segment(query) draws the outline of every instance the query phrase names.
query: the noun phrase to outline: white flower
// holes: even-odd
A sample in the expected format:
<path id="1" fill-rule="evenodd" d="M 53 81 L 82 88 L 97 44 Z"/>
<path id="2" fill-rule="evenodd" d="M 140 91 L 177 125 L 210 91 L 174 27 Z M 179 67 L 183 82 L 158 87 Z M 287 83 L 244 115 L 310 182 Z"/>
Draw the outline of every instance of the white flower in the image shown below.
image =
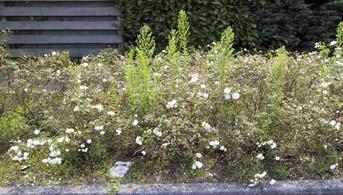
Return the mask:
<path id="1" fill-rule="evenodd" d="M 34 132 L 35 135 L 38 135 L 40 132 L 40 130 L 36 129 Z"/>
<path id="2" fill-rule="evenodd" d="M 157 137 L 161 137 L 162 136 L 162 132 L 158 130 L 160 129 L 156 128 L 153 130 L 153 132 Z"/>
<path id="3" fill-rule="evenodd" d="M 203 163 L 199 161 L 195 161 L 192 166 L 192 169 L 201 169 L 203 167 Z"/>
<path id="4" fill-rule="evenodd" d="M 104 126 L 97 126 L 94 128 L 96 131 L 100 131 L 104 129 Z"/>
<path id="5" fill-rule="evenodd" d="M 202 158 L 202 154 L 200 153 L 196 153 L 196 158 Z"/>
<path id="6" fill-rule="evenodd" d="M 191 75 L 191 81 L 190 79 L 189 83 L 196 83 L 199 79 L 199 74 L 195 74 Z"/>
<path id="7" fill-rule="evenodd" d="M 275 149 L 277 146 L 277 144 L 275 142 L 270 145 L 271 149 Z"/>
<path id="8" fill-rule="evenodd" d="M 331 170 L 335 170 L 338 165 L 338 163 L 331 165 L 330 168 Z"/>
<path id="9" fill-rule="evenodd" d="M 57 54 L 54 50 L 51 54 L 51 56 L 53 56 L 57 55 Z"/>
<path id="10" fill-rule="evenodd" d="M 271 184 L 269 185 L 275 185 L 276 184 L 276 180 L 272 179 L 269 183 Z"/>
<path id="11" fill-rule="evenodd" d="M 19 150 L 19 146 L 13 146 L 8 150 L 11 151 L 15 151 L 15 152 Z"/>
<path id="12" fill-rule="evenodd" d="M 121 128 L 117 128 L 119 129 L 116 129 L 116 134 L 119 135 L 123 132 L 122 131 Z"/>
<path id="13" fill-rule="evenodd" d="M 136 144 L 141 145 L 143 144 L 143 138 L 141 136 L 137 136 L 136 139 Z"/>
<path id="14" fill-rule="evenodd" d="M 326 88 L 330 86 L 332 84 L 329 82 L 324 82 L 320 84 L 320 87 Z"/>
<path id="15" fill-rule="evenodd" d="M 269 145 L 271 145 L 275 142 L 273 140 L 269 140 L 267 143 Z"/>
<path id="16" fill-rule="evenodd" d="M 337 43 L 337 41 L 331 41 L 330 44 L 330 46 L 335 46 Z"/>
<path id="17" fill-rule="evenodd" d="M 146 154 L 146 153 L 147 152 L 143 151 L 141 152 L 144 157 Z"/>
<path id="18" fill-rule="evenodd" d="M 88 67 L 90 65 L 87 63 L 83 63 L 82 66 L 84 67 Z"/>
<path id="19" fill-rule="evenodd" d="M 137 126 L 139 122 L 136 118 L 132 123 L 133 126 Z"/>
<path id="20" fill-rule="evenodd" d="M 275 158 L 276 161 L 279 161 L 280 159 L 279 155 L 278 157 L 277 155 Z"/>
<path id="21" fill-rule="evenodd" d="M 224 91 L 225 100 L 230 100 L 231 98 L 231 88 L 225 88 Z"/>
<path id="22" fill-rule="evenodd" d="M 225 94 L 230 94 L 231 92 L 231 88 L 225 88 L 224 91 Z"/>
<path id="23" fill-rule="evenodd" d="M 100 134 L 100 135 L 104 135 L 105 133 L 105 131 L 101 131 Z"/>
<path id="24" fill-rule="evenodd" d="M 15 156 L 11 159 L 14 161 L 21 161 L 22 159 L 17 156 Z"/>
<path id="25" fill-rule="evenodd" d="M 258 160 L 262 160 L 261 161 L 265 159 L 264 155 L 261 153 L 256 156 Z"/>
<path id="26" fill-rule="evenodd" d="M 107 79 L 105 78 L 102 79 L 103 82 L 107 82 Z"/>
<path id="27" fill-rule="evenodd" d="M 62 159 L 60 158 L 53 158 L 55 159 L 50 159 L 49 163 L 53 165 L 60 164 L 62 163 Z"/>
<path id="28" fill-rule="evenodd" d="M 74 129 L 72 128 L 68 128 L 64 131 L 69 134 L 74 132 Z"/>
<path id="29" fill-rule="evenodd" d="M 214 148 L 215 148 L 220 144 L 218 140 L 213 140 L 215 141 L 210 141 L 209 144 L 211 146 Z"/>
<path id="30" fill-rule="evenodd" d="M 111 111 L 110 111 L 106 113 L 108 114 L 107 115 L 111 116 L 115 116 L 115 112 Z"/>
<path id="31" fill-rule="evenodd" d="M 80 90 L 87 90 L 89 88 L 87 86 L 83 85 L 81 85 L 80 88 Z"/>
<path id="32" fill-rule="evenodd" d="M 316 50 L 317 49 L 320 48 L 320 43 L 316 42 L 315 45 Z"/>
<path id="33" fill-rule="evenodd" d="M 236 92 L 237 93 L 233 93 L 232 95 L 232 99 L 237 100 L 240 98 L 240 94 Z"/>
<path id="34" fill-rule="evenodd" d="M 207 98 L 208 100 L 209 94 L 207 93 L 198 92 L 197 95 L 199 98 L 202 98 L 206 100 Z"/>
<path id="35" fill-rule="evenodd" d="M 74 106 L 76 107 L 72 110 L 75 112 L 79 112 L 80 110 L 79 106 Z"/>
<path id="36" fill-rule="evenodd" d="M 263 173 L 259 174 L 255 174 L 255 176 L 253 177 L 261 179 L 265 177 L 267 173 L 265 170 Z"/>
<path id="37" fill-rule="evenodd" d="M 172 101 L 167 103 L 166 108 L 169 109 L 177 108 L 177 101 L 176 100 L 172 100 Z"/>
<path id="38" fill-rule="evenodd" d="M 28 152 L 24 152 L 23 154 L 23 158 L 24 160 L 28 160 L 29 153 Z"/>
<path id="39" fill-rule="evenodd" d="M 204 88 L 205 90 L 206 86 L 205 84 L 201 84 L 200 86 L 203 90 Z"/>
<path id="40" fill-rule="evenodd" d="M 209 132 L 212 131 L 212 127 L 210 126 L 211 125 L 206 122 L 204 122 L 203 121 L 202 126 L 205 130 Z"/>
<path id="41" fill-rule="evenodd" d="M 94 107 L 100 112 L 104 110 L 104 109 L 102 104 L 98 104 Z"/>
<path id="42" fill-rule="evenodd" d="M 89 138 L 86 142 L 89 144 L 93 143 L 92 142 L 91 138 L 90 140 Z"/>
<path id="43" fill-rule="evenodd" d="M 224 146 L 222 146 L 221 145 L 220 150 L 226 152 L 227 150 L 228 149 Z"/>
<path id="44" fill-rule="evenodd" d="M 329 124 L 333 127 L 336 125 L 336 121 L 335 120 L 331 120 Z"/>

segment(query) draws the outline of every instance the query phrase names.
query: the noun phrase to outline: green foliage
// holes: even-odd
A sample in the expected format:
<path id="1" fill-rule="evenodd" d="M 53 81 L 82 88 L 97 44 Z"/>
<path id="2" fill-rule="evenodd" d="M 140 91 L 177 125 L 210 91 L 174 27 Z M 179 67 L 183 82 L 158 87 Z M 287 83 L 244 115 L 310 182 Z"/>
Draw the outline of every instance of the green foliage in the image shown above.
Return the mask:
<path id="1" fill-rule="evenodd" d="M 229 27 L 223 34 L 220 42 L 209 51 L 188 50 L 185 54 L 177 49 L 178 31 L 170 31 L 168 50 L 152 56 L 150 40 L 141 42 L 137 48 L 124 55 L 112 50 L 106 50 L 97 55 L 82 58 L 80 63 L 72 63 L 67 53 L 53 53 L 45 57 L 14 59 L 4 56 L 0 68 L 0 75 L 9 75 L 0 84 L 0 133 L 7 135 L 0 137 L 1 145 L 7 152 L 0 155 L 0 174 L 5 176 L 0 179 L 0 184 L 60 184 L 73 178 L 80 178 L 80 183 L 87 183 L 90 174 L 99 183 L 109 183 L 108 170 L 116 161 L 130 161 L 134 163 L 125 180 L 136 182 L 214 182 L 252 182 L 251 186 L 268 183 L 272 179 L 313 179 L 334 177 L 342 174 L 342 168 L 338 164 L 343 156 L 342 151 L 343 139 L 341 108 L 343 100 L 343 93 L 341 56 L 339 52 L 328 55 L 325 48 L 316 52 L 288 54 L 285 48 L 269 52 L 277 56 L 271 57 L 260 54 L 233 53 L 234 30 Z M 143 41 L 150 36 L 140 36 Z"/>
<path id="2" fill-rule="evenodd" d="M 218 40 L 221 34 L 227 26 L 231 26 L 234 30 L 236 34 L 235 41 L 235 46 L 254 49 L 255 48 L 266 50 L 271 48 L 276 49 L 284 45 L 288 49 L 297 51 L 308 50 L 312 50 L 315 43 L 320 41 L 329 42 L 335 39 L 335 33 L 336 27 L 343 16 L 343 3 L 338 1 L 331 1 L 319 7 L 312 7 L 304 2 L 304 0 L 260 0 L 254 1 L 224 0 L 190 0 L 186 2 L 180 1 L 159 1 L 159 2 L 147 0 L 115 0 L 116 5 L 121 9 L 124 19 L 121 24 L 121 32 L 129 45 L 135 42 L 136 36 L 139 32 L 139 27 L 145 24 L 149 25 L 156 36 L 157 47 L 159 51 L 168 44 L 167 39 L 169 33 L 172 29 L 176 29 L 179 23 L 175 22 L 178 17 L 177 13 L 183 9 L 188 15 L 188 20 L 191 26 L 190 33 L 191 35 L 189 45 L 195 47 L 200 46 L 205 47 L 206 45 Z"/>
<path id="3" fill-rule="evenodd" d="M 337 32 L 337 36 L 336 34 L 337 41 L 337 45 L 342 48 L 343 48 L 343 22 L 342 22 L 338 25 Z"/>
<path id="4" fill-rule="evenodd" d="M 287 66 L 289 62 L 288 57 L 286 51 L 284 47 L 283 47 L 279 49 L 278 50 L 276 56 L 271 64 L 269 68 L 268 81 L 268 85 L 267 83 L 268 89 L 269 103 L 271 104 L 273 108 L 279 108 L 283 99 L 285 98 L 285 91 L 284 87 L 286 82 Z"/>
<path id="5" fill-rule="evenodd" d="M 188 41 L 190 34 L 190 26 L 188 20 L 187 15 L 185 11 L 181 10 L 179 13 L 178 20 L 178 28 L 177 33 L 178 37 L 178 41 L 180 48 L 183 52 L 187 52 L 188 46 Z"/>
<path id="6" fill-rule="evenodd" d="M 233 50 L 234 33 L 232 28 L 228 27 L 223 33 L 221 37 L 221 41 L 213 47 L 213 52 L 215 56 L 215 58 L 217 62 L 217 72 L 219 79 L 222 84 L 226 85 L 228 76 L 229 70 L 231 67 L 234 49 Z"/>
<path id="7" fill-rule="evenodd" d="M 146 25 L 144 25 L 140 30 L 140 32 L 137 38 L 136 45 L 137 43 L 137 49 L 144 53 L 144 54 L 150 58 L 151 58 L 154 53 L 155 47 L 155 41 L 151 31 L 150 27 Z"/>
<path id="8" fill-rule="evenodd" d="M 177 31 L 173 30 L 170 32 L 169 39 L 169 43 L 167 48 L 167 52 L 168 58 L 170 65 L 170 69 L 173 80 L 172 82 L 175 82 L 178 78 L 181 70 L 180 63 L 180 53 L 178 49 L 178 44 L 179 40 Z M 186 51 L 185 49 L 184 51 Z"/>
<path id="9" fill-rule="evenodd" d="M 251 20 L 248 13 L 248 5 L 252 2 L 236 0 L 218 0 L 214 1 L 210 0 L 171 1 L 170 1 L 130 0 L 114 0 L 116 4 L 121 10 L 124 19 L 121 24 L 121 33 L 129 45 L 133 44 L 139 31 L 139 29 L 144 23 L 150 26 L 155 36 L 158 49 L 160 52 L 168 43 L 167 39 L 171 29 L 177 29 L 178 25 L 177 18 L 180 10 L 184 10 L 188 15 L 188 22 L 192 27 L 189 32 L 192 35 L 189 41 L 189 45 L 194 47 L 201 46 L 205 47 L 208 44 L 219 39 L 221 34 L 228 25 L 232 26 L 236 33 L 237 43 L 242 46 L 254 46 L 258 39 L 258 35 L 256 29 L 256 25 Z"/>

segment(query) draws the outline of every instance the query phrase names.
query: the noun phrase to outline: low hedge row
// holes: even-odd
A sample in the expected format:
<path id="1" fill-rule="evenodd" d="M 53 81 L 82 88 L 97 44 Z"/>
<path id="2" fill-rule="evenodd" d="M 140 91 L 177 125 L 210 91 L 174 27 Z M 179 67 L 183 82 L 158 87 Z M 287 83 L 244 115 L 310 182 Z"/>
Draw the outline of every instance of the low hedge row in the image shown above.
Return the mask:
<path id="1" fill-rule="evenodd" d="M 342 13 L 341 9 L 343 4 L 341 1 L 331 1 L 319 7 L 312 7 L 303 0 L 281 0 L 277 1 L 271 0 L 246 1 L 232 0 L 188 0 L 180 1 L 170 0 L 164 1 L 142 0 L 114 0 L 120 8 L 125 19 L 122 23 L 121 32 L 129 45 L 133 43 L 136 38 L 140 27 L 144 24 L 149 25 L 152 29 L 156 38 L 159 48 L 165 46 L 167 41 L 166 38 L 172 28 L 176 28 L 176 23 L 177 13 L 182 9 L 186 11 L 189 16 L 190 22 L 192 27 L 191 31 L 192 37 L 190 41 L 192 46 L 205 46 L 210 43 L 219 39 L 220 33 L 229 25 L 233 27 L 236 33 L 236 38 L 235 42 L 237 47 L 243 47 L 263 49 L 273 48 L 277 48 L 285 44 L 289 50 L 310 50 L 316 41 L 330 41 L 334 39 L 336 26 L 342 18 Z"/>

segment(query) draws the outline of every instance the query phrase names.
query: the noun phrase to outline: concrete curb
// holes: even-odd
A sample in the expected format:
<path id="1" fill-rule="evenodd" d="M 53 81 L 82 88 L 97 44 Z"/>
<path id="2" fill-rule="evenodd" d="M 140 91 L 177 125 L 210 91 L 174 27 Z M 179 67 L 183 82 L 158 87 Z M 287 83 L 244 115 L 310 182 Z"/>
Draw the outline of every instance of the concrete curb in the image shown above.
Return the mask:
<path id="1" fill-rule="evenodd" d="M 225 195 L 229 194 L 240 195 L 257 195 L 261 194 L 286 195 L 314 194 L 323 195 L 329 194 L 336 195 L 343 195 L 343 180 L 300 180 L 298 181 L 293 181 L 279 182 L 272 186 L 266 186 L 251 188 L 242 185 L 234 184 L 213 184 L 209 183 L 197 184 L 162 184 L 140 185 L 121 185 L 118 190 L 117 194 L 126 195 L 175 195 L 179 194 L 190 195 L 202 195 L 206 194 Z M 98 185 L 87 185 L 83 186 L 73 186 L 29 187 L 10 187 L 0 188 L 0 195 L 35 194 L 53 195 L 62 194 L 72 194 L 76 195 L 83 194 L 90 194 L 94 195 L 111 194 L 110 188 Z"/>

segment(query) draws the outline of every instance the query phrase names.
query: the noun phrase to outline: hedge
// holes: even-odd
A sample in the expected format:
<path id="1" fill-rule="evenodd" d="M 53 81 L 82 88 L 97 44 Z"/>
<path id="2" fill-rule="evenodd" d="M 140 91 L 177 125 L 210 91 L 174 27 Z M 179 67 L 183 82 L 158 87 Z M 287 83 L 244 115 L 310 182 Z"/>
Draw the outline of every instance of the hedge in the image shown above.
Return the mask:
<path id="1" fill-rule="evenodd" d="M 159 49 L 166 45 L 168 35 L 171 29 L 176 28 L 176 18 L 180 10 L 185 10 L 189 16 L 190 23 L 192 27 L 191 31 L 192 37 L 190 41 L 191 45 L 196 47 L 200 46 L 204 47 L 208 44 L 219 39 L 220 33 L 230 24 L 235 31 L 236 37 L 235 43 L 237 47 L 242 47 L 263 49 L 276 48 L 286 44 L 287 49 L 296 50 L 310 50 L 316 41 L 332 41 L 335 37 L 335 30 L 340 20 L 342 20 L 342 1 L 331 1 L 320 6 L 311 6 L 302 0 L 263 0 L 251 1 L 229 0 L 184 0 L 180 1 L 172 0 L 159 1 L 155 0 L 114 0 L 122 12 L 124 20 L 122 21 L 121 32 L 129 45 L 133 43 L 137 36 L 140 27 L 146 24 L 150 26 L 156 38 Z"/>

